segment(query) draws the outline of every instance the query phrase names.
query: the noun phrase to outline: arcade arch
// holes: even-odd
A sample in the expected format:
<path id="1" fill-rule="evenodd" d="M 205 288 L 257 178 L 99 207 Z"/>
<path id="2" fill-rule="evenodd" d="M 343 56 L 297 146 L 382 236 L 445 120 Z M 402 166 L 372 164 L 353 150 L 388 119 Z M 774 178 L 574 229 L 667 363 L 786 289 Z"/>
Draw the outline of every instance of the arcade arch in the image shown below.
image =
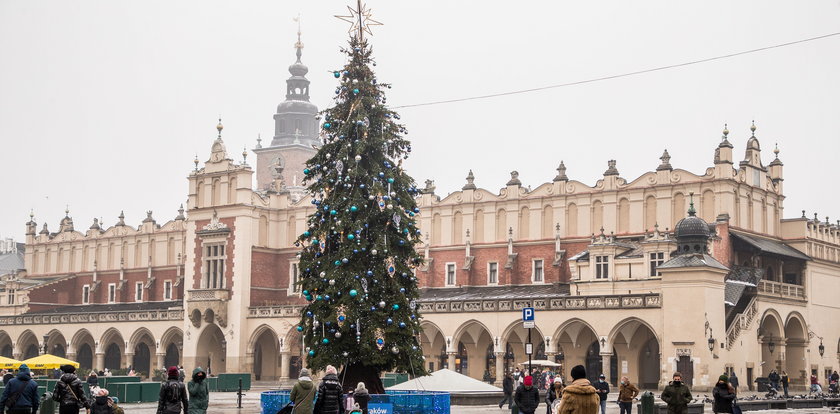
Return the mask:
<path id="1" fill-rule="evenodd" d="M 226 341 L 223 333 L 217 325 L 213 324 L 206 324 L 197 341 L 196 358 L 196 364 L 206 368 L 207 375 L 222 373 L 226 372 L 225 354 L 226 350 Z"/>
<path id="2" fill-rule="evenodd" d="M 492 377 L 495 372 L 495 355 L 487 355 L 488 346 L 492 347 L 493 341 L 488 328 L 481 322 L 474 320 L 470 320 L 458 329 L 452 339 L 452 343 L 448 347 L 450 352 L 455 352 L 454 359 L 450 356 L 450 369 L 465 375 L 475 378 L 483 378 L 486 369 L 490 371 Z"/>
<path id="3" fill-rule="evenodd" d="M 47 353 L 54 355 L 59 357 L 66 358 L 67 354 L 67 342 L 65 338 L 61 332 L 56 329 L 52 329 L 47 335 Z"/>
<path id="4" fill-rule="evenodd" d="M 269 326 L 264 324 L 258 327 L 253 333 L 249 341 L 248 350 L 252 353 L 253 363 L 253 372 L 256 380 L 275 380 L 279 378 L 281 369 L 280 365 L 279 352 L 278 337 L 275 331 Z"/>
<path id="5" fill-rule="evenodd" d="M 446 342 L 444 335 L 438 326 L 433 323 L 424 320 L 421 324 L 420 340 L 424 356 L 426 359 L 429 372 L 435 371 L 445 367 L 447 365 Z"/>
<path id="6" fill-rule="evenodd" d="M 95 340 L 89 331 L 83 328 L 76 332 L 71 339 L 69 346 L 68 359 L 75 359 L 80 365 L 79 373 L 85 373 L 90 370 L 98 367 L 94 367 Z"/>
<path id="7" fill-rule="evenodd" d="M 660 350 L 659 340 L 650 325 L 638 318 L 632 317 L 619 322 L 610 333 L 608 337 L 613 350 L 613 357 L 616 362 L 616 371 L 609 378 L 615 385 L 621 376 L 628 376 L 632 382 L 640 384 L 642 388 L 656 388 L 659 382 Z"/>
<path id="8" fill-rule="evenodd" d="M 19 337 L 17 343 L 17 349 L 20 354 L 19 360 L 23 360 L 38 356 L 41 353 L 39 343 L 37 338 L 32 331 L 27 329 Z"/>
<path id="9" fill-rule="evenodd" d="M 133 353 L 129 363 L 136 372 L 144 374 L 151 377 L 154 369 L 152 356 L 157 355 L 157 347 L 152 333 L 146 328 L 141 328 L 136 331 L 132 335 L 129 341 L 129 348 Z"/>
<path id="10" fill-rule="evenodd" d="M 108 368 L 110 370 L 119 369 L 123 367 L 123 355 L 125 355 L 125 349 L 126 343 L 121 334 L 116 328 L 109 328 L 101 337 L 97 354 L 104 353 L 103 366 L 96 369 Z"/>
<path id="11" fill-rule="evenodd" d="M 759 343 L 761 347 L 762 371 L 762 376 L 768 376 L 772 370 L 782 371 L 781 360 L 778 358 L 780 354 L 776 348 L 783 339 L 784 332 L 782 318 L 775 310 L 769 309 L 762 316 L 759 328 Z"/>
<path id="12" fill-rule="evenodd" d="M 6 331 L 0 331 L 0 355 L 9 358 L 13 358 L 14 348 L 14 344 L 11 338 Z"/>
<path id="13" fill-rule="evenodd" d="M 177 327 L 172 327 L 165 331 L 160 340 L 156 355 L 157 359 L 157 364 L 159 368 L 167 367 L 177 365 L 182 365 L 183 334 L 181 329 Z"/>
<path id="14" fill-rule="evenodd" d="M 502 338 L 505 345 L 505 351 L 506 365 L 511 366 L 520 365 L 523 369 L 527 369 L 528 356 L 525 352 L 525 344 L 529 342 L 528 333 L 528 329 L 523 328 L 521 321 L 515 321 L 509 325 L 503 332 Z M 547 359 L 547 352 L 544 336 L 539 328 L 533 328 L 531 332 L 530 342 L 533 346 L 532 360 L 543 359 Z"/>
<path id="15" fill-rule="evenodd" d="M 599 341 L 595 331 L 588 323 L 580 319 L 575 318 L 565 322 L 558 327 L 553 336 L 553 342 L 557 350 L 557 355 L 556 360 L 562 364 L 559 371 L 564 378 L 568 378 L 568 372 L 571 367 L 578 365 L 582 365 L 587 366 L 587 360 L 589 348 L 592 343 Z"/>
<path id="16" fill-rule="evenodd" d="M 806 350 L 809 342 L 807 325 L 802 315 L 797 312 L 793 312 L 788 316 L 784 329 L 785 337 L 784 350 L 785 354 L 784 367 L 790 377 L 796 379 L 808 377 L 807 363 L 806 358 Z"/>

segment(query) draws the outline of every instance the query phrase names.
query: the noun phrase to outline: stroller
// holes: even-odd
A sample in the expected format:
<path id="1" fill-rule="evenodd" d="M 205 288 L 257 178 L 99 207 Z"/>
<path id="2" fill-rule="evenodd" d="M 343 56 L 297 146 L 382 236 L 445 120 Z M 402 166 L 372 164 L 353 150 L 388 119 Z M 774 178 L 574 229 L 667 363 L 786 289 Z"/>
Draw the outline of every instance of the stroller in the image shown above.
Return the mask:
<path id="1" fill-rule="evenodd" d="M 835 395 L 840 393 L 840 386 L 838 386 L 838 381 L 836 380 L 832 380 L 829 384 L 828 392 Z"/>
<path id="2" fill-rule="evenodd" d="M 768 388 L 768 391 L 766 395 L 765 394 L 765 398 L 770 399 L 775 399 L 779 398 L 779 393 L 777 388 L 774 383 L 769 383 L 767 384 Z"/>

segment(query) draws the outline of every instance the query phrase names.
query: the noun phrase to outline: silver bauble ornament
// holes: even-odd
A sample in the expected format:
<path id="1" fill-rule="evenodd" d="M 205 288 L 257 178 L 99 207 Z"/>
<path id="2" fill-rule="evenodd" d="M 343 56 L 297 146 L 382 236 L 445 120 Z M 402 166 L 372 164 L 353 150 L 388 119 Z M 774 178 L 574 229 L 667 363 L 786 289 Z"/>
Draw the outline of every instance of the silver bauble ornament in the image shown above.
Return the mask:
<path id="1" fill-rule="evenodd" d="M 342 335 L 341 332 L 336 332 L 335 334 L 335 338 L 341 338 Z"/>
<path id="2" fill-rule="evenodd" d="M 357 162 L 361 160 L 362 159 L 361 155 L 356 155 L 354 158 Z"/>
<path id="3" fill-rule="evenodd" d="M 371 254 L 375 256 L 376 255 L 378 254 L 378 250 L 376 249 L 372 249 L 371 252 Z"/>
<path id="4" fill-rule="evenodd" d="M 336 282 L 335 283 L 335 279 L 330 279 L 328 283 L 329 283 L 330 286 L 334 286 Z"/>
<path id="5" fill-rule="evenodd" d="M 400 351 L 398 347 L 394 346 L 391 348 L 391 352 L 394 354 L 398 354 Z"/>
<path id="6" fill-rule="evenodd" d="M 378 305 L 379 305 L 380 308 L 384 308 L 386 304 L 384 301 L 380 301 Z"/>

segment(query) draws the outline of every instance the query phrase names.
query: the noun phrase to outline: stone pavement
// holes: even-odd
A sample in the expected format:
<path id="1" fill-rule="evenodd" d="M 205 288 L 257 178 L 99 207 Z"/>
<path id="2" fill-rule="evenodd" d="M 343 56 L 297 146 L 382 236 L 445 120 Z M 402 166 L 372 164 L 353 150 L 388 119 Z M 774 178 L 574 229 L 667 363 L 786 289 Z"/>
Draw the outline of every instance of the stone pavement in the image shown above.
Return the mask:
<path id="1" fill-rule="evenodd" d="M 268 388 L 259 387 L 247 392 L 243 398 L 242 409 L 236 408 L 236 393 L 231 392 L 221 393 L 211 393 L 210 405 L 207 413 L 216 414 L 255 414 L 260 413 L 260 393 Z M 500 409 L 496 405 L 488 406 L 454 406 L 451 410 L 452 414 L 492 414 L 511 413 L 507 408 Z M 827 407 L 819 409 L 783 410 L 769 410 L 761 411 L 761 414 L 830 414 L 840 414 L 840 411 L 833 411 Z M 138 404 L 121 404 L 127 414 L 156 414 L 157 403 L 140 403 Z M 619 414 L 619 409 L 616 403 L 612 402 L 607 404 L 607 414 Z M 541 404 L 538 408 L 536 414 L 546 413 L 546 404 Z M 615 401 L 618 395 L 613 392 L 607 401 Z M 711 404 L 706 404 L 705 413 L 711 413 Z M 637 414 L 635 403 L 632 411 Z M 745 393 L 740 396 L 745 397 L 752 393 Z M 699 393 L 702 399 L 703 393 Z M 659 392 L 653 393 L 658 396 Z"/>

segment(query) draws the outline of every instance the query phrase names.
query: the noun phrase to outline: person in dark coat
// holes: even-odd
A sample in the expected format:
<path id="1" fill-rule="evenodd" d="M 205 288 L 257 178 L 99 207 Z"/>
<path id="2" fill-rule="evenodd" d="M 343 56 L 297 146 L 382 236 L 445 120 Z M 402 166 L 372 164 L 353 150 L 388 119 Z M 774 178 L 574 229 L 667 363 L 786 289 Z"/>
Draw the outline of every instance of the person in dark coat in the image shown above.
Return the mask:
<path id="1" fill-rule="evenodd" d="M 773 370 L 772 370 L 768 377 L 768 381 L 769 380 L 772 387 L 778 391 L 780 388 L 780 382 L 781 378 L 775 369 Z"/>
<path id="2" fill-rule="evenodd" d="M 538 389 L 533 386 L 533 376 L 526 376 L 524 379 L 523 384 L 519 386 L 515 392 L 514 400 L 519 409 L 519 412 L 525 414 L 533 414 L 538 407 L 540 398 Z"/>
<path id="3" fill-rule="evenodd" d="M 354 392 L 354 397 L 356 405 L 360 408 L 363 414 L 368 414 L 368 404 L 371 399 L 369 392 L 366 388 L 364 382 L 359 382 Z"/>
<path id="4" fill-rule="evenodd" d="M 96 395 L 93 396 L 93 402 L 90 409 L 90 414 L 113 414 L 114 410 L 112 406 L 112 401 L 109 395 L 108 389 L 100 388 L 97 391 Z"/>
<path id="5" fill-rule="evenodd" d="M 732 374 L 728 377 L 729 379 L 729 383 L 734 391 L 735 394 L 737 395 L 739 384 L 739 380 L 736 374 L 733 369 Z"/>
<path id="6" fill-rule="evenodd" d="M 675 372 L 673 376 L 673 381 L 666 386 L 660 397 L 667 405 L 669 414 L 688 414 L 688 404 L 692 401 L 693 397 L 688 386 L 681 381 L 681 372 Z"/>
<path id="7" fill-rule="evenodd" d="M 189 405 L 188 414 L 206 414 L 209 403 L 209 387 L 206 381 L 206 373 L 201 367 L 197 367 L 193 370 L 192 379 L 187 385 L 189 396 Z"/>
<path id="8" fill-rule="evenodd" d="M 309 370 L 305 368 L 300 370 L 298 382 L 294 385 L 290 394 L 290 400 L 294 405 L 294 414 L 313 414 L 313 407 L 315 396 L 315 388 L 310 376 Z"/>
<path id="9" fill-rule="evenodd" d="M 341 405 L 342 387 L 337 375 L 337 371 L 335 367 L 331 365 L 327 365 L 325 372 L 327 373 L 322 379 L 318 389 L 318 394 L 314 412 L 317 414 L 342 414 L 343 410 Z"/>
<path id="10" fill-rule="evenodd" d="M 597 392 L 600 399 L 600 408 L 601 414 L 606 414 L 606 406 L 608 395 L 610 391 L 610 387 L 605 378 L 606 378 L 603 373 L 599 375 L 599 380 L 592 385 L 595 387 Z"/>
<path id="11" fill-rule="evenodd" d="M 52 400 L 59 402 L 59 414 L 78 414 L 81 408 L 90 409 L 90 404 L 83 390 L 83 383 L 75 374 L 76 368 L 71 365 L 64 365 L 60 367 L 63 374 L 60 378 L 53 391 Z"/>
<path id="12" fill-rule="evenodd" d="M 552 414 L 552 406 L 556 400 L 561 400 L 563 392 L 564 387 L 562 382 L 559 377 L 556 377 L 546 394 L 547 410 L 547 414 Z"/>
<path id="13" fill-rule="evenodd" d="M 784 392 L 785 399 L 786 397 L 787 399 L 788 395 L 789 379 L 788 375 L 786 371 L 782 371 L 781 382 Z"/>
<path id="14" fill-rule="evenodd" d="M 713 390 L 713 395 L 714 399 L 713 408 L 713 413 L 733 413 L 733 403 L 735 399 L 735 394 L 734 389 L 729 382 L 729 378 L 725 375 L 721 375 Z"/>
<path id="15" fill-rule="evenodd" d="M 4 386 L 6 386 L 11 379 L 14 378 L 15 375 L 7 370 L 4 369 L 2 372 L 2 378 Z"/>
<path id="16" fill-rule="evenodd" d="M 179 380 L 179 367 L 173 366 L 167 370 L 167 380 L 162 383 L 159 395 L 157 414 L 176 414 L 187 413 L 189 408 L 186 385 Z"/>
<path id="17" fill-rule="evenodd" d="M 9 382 L 0 398 L 0 408 L 9 414 L 29 414 L 37 412 L 40 402 L 37 390 L 38 386 L 35 380 L 31 376 L 31 372 L 26 364 L 22 364 L 19 368 L 18 374 L 13 378 Z M 6 403 L 9 398 L 17 395 L 14 405 L 10 408 L 6 408 Z"/>
<path id="18" fill-rule="evenodd" d="M 91 371 L 88 376 L 86 381 L 89 387 L 98 387 L 98 376 L 96 372 L 95 371 Z"/>
<path id="19" fill-rule="evenodd" d="M 502 401 L 498 404 L 500 409 L 501 409 L 503 405 L 507 402 L 509 410 L 511 408 L 512 400 L 512 396 L 514 389 L 514 380 L 512 375 L 509 373 L 504 376 L 503 382 L 503 389 L 504 397 Z"/>

